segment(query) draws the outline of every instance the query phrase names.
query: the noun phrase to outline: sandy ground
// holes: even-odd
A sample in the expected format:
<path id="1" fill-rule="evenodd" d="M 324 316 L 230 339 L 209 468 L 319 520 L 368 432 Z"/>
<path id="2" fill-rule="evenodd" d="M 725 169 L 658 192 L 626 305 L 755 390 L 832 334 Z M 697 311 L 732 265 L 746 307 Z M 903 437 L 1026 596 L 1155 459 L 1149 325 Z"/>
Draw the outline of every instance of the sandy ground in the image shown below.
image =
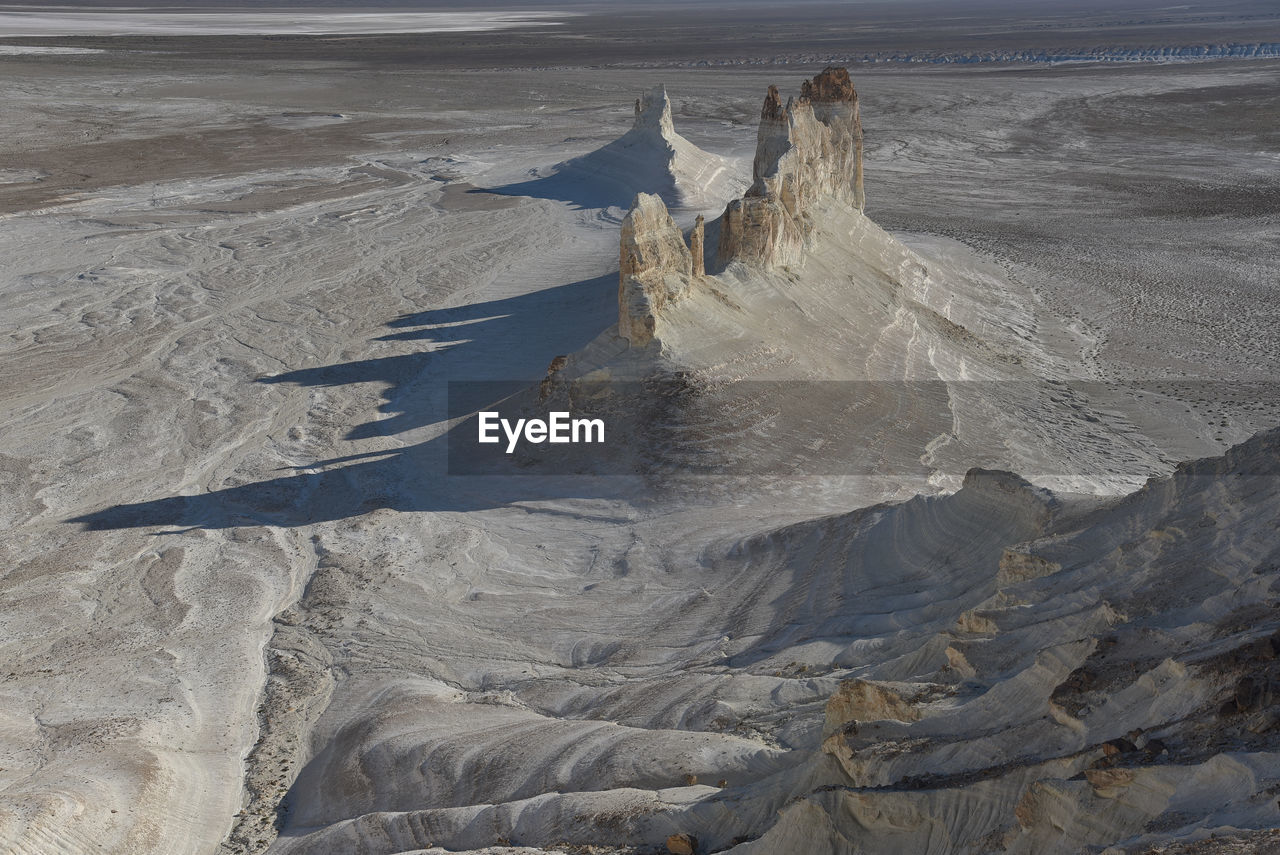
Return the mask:
<path id="1" fill-rule="evenodd" d="M 1064 597 L 1127 597 L 1093 578 L 1115 571 L 1115 556 L 1089 554 L 1086 585 L 1054 582 L 996 603 L 980 578 L 1021 541 L 1076 537 L 1074 509 L 1046 528 L 1037 493 L 981 484 L 953 505 L 910 505 L 899 526 L 927 547 L 919 566 L 858 522 L 829 537 L 848 553 L 895 556 L 848 572 L 849 590 L 823 593 L 809 575 L 831 565 L 779 546 L 810 536 L 802 520 L 959 485 L 929 477 L 778 482 L 657 501 L 631 478 L 535 483 L 444 475 L 446 380 L 539 380 L 553 356 L 580 351 L 614 323 L 619 205 L 573 195 L 493 193 L 621 136 L 640 90 L 665 82 L 687 139 L 748 171 L 760 95 L 768 82 L 797 86 L 803 69 L 461 71 L 260 60 L 166 62 L 108 54 L 2 56 L 0 230 L 2 553 L 0 584 L 0 840 L 13 852 L 407 851 L 437 842 L 452 850 L 504 844 L 650 845 L 692 823 L 718 844 L 825 825 L 793 817 L 770 833 L 781 800 L 827 782 L 814 768 L 824 703 L 845 676 L 904 681 L 954 658 L 936 640 L 962 613 L 1041 640 L 973 654 L 965 667 L 1002 690 L 940 725 L 964 736 L 946 761 L 1010 747 L 981 731 L 992 704 L 1046 694 L 1084 664 L 1116 618 L 1089 605 L 1072 617 L 1053 611 Z M 1164 388 L 1161 407 L 1116 403 L 1140 450 L 1109 478 L 1074 461 L 1080 509 L 1276 424 L 1277 316 L 1276 185 L 1275 62 L 1206 65 L 958 70 L 876 68 L 856 73 L 868 135 L 868 214 L 942 271 L 948 290 L 915 295 L 1054 376 Z M 1150 549 L 1168 527 L 1211 514 L 1250 526 L 1275 497 L 1224 490 L 1220 506 L 1179 487 L 1132 523 Z M 1185 761 L 1211 765 L 1170 809 L 1191 813 L 1221 781 L 1273 775 L 1262 744 L 1228 770 L 1208 752 Z M 1268 597 L 1262 577 L 1249 595 L 1168 620 L 1178 642 Z M 1253 528 L 1233 540 L 1192 542 L 1169 567 L 1216 547 L 1262 568 L 1271 547 Z M 1010 815 L 1036 772 L 1067 777 L 1057 744 L 1044 743 L 1040 767 L 1003 781 L 997 803 Z M 1192 713 L 1227 681 L 1172 675 L 1170 708 Z M 1142 822 L 1127 815 L 1056 846 L 1137 839 Z M 1102 716 L 1095 742 L 1138 727 L 1130 698 Z M 900 629 L 876 623 L 932 588 L 944 592 Z M 927 546 L 939 530 L 970 550 L 959 570 L 947 548 Z M 1268 816 L 1261 807 L 1213 820 L 1253 829 Z M 1159 667 L 1145 635 L 1130 656 L 1145 672 Z M 893 346 L 876 361 L 891 378 L 910 349 Z M 848 262 L 833 249 L 812 264 L 813 279 Z M 1050 810 L 1027 821 L 1043 834 L 1067 821 Z M 717 780 L 744 791 L 737 809 L 718 801 Z M 830 377 L 835 357 L 791 345 Z M 1038 604 L 1036 631 L 1019 622 L 1018 602 Z M 891 329 L 869 320 L 850 341 Z M 795 851 L 777 838 L 750 851 Z M 1212 570 L 1243 586 L 1235 567 Z M 923 774 L 905 760 L 892 775 Z"/>

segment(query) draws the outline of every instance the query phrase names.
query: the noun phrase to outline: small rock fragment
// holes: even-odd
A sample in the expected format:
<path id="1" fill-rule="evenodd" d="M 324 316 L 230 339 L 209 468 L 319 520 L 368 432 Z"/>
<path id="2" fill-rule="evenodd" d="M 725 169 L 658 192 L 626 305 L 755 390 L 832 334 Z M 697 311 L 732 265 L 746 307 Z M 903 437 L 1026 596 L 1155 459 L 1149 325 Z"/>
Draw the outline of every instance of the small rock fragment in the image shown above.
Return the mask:
<path id="1" fill-rule="evenodd" d="M 828 702 L 825 711 L 824 738 L 841 731 L 851 722 L 890 719 L 907 722 L 920 720 L 921 713 L 915 706 L 900 696 L 895 690 L 880 684 L 859 679 L 843 680 Z"/>
<path id="2" fill-rule="evenodd" d="M 1238 711 L 1247 712 L 1258 708 L 1262 703 L 1266 688 L 1265 681 L 1249 676 L 1244 676 L 1238 681 L 1235 691 L 1234 698 Z"/>
<path id="3" fill-rule="evenodd" d="M 1087 770 L 1084 774 L 1089 783 L 1093 788 L 1096 795 L 1102 798 L 1114 798 L 1119 792 L 1133 783 L 1135 774 L 1129 769 L 1112 769 L 1110 770 Z"/>
<path id="4" fill-rule="evenodd" d="M 1102 747 L 1104 754 L 1108 756 L 1112 756 L 1136 752 L 1137 748 L 1132 741 L 1126 738 L 1118 738 L 1104 743 Z"/>
<path id="5" fill-rule="evenodd" d="M 1280 709 L 1272 708 L 1262 710 L 1251 716 L 1245 729 L 1254 734 L 1263 734 L 1274 730 L 1280 723 Z"/>
<path id="6" fill-rule="evenodd" d="M 671 835 L 667 838 L 666 845 L 668 852 L 672 855 L 696 855 L 697 845 L 697 839 L 690 835 L 683 833 L 679 833 Z"/>

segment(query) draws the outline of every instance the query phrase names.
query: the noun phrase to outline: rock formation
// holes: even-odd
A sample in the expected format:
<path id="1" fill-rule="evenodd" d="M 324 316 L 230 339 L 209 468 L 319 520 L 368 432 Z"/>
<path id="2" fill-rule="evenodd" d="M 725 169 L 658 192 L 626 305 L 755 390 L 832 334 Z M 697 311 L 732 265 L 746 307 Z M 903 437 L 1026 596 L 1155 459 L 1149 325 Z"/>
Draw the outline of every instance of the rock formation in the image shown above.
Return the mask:
<path id="1" fill-rule="evenodd" d="M 695 277 L 701 277 L 705 275 L 704 249 L 705 229 L 704 216 L 700 214 L 696 219 L 693 229 L 690 235 L 690 249 L 692 257 L 692 272 Z"/>
<path id="2" fill-rule="evenodd" d="M 670 101 L 664 86 L 659 85 L 644 93 L 635 101 L 635 119 L 632 131 L 649 131 L 657 133 L 663 140 L 670 140 L 678 136 L 675 131 L 671 113 Z"/>
<path id="3" fill-rule="evenodd" d="M 799 263 L 806 239 L 816 225 L 812 208 L 819 199 L 830 199 L 859 211 L 863 209 L 862 136 L 856 93 L 846 68 L 830 67 L 802 85 L 801 93 L 783 107 L 778 89 L 770 85 L 762 111 L 753 170 L 753 182 L 745 196 L 730 203 L 721 219 L 717 255 L 720 265 L 739 260 L 770 267 Z M 704 277 L 705 218 L 698 216 L 687 247 L 660 195 L 641 192 L 623 222 L 620 251 L 619 334 L 635 346 L 645 346 L 655 338 L 659 310 L 687 293 L 692 279 Z M 634 127 L 619 142 L 647 137 L 667 142 L 674 153 L 688 143 L 674 131 L 669 100 L 663 87 L 656 87 L 636 101 Z"/>
<path id="4" fill-rule="evenodd" d="M 678 833 L 669 836 L 666 842 L 667 851 L 673 855 L 695 855 L 697 848 L 697 839 L 685 833 Z"/>
<path id="5" fill-rule="evenodd" d="M 862 132 L 856 93 L 846 68 L 829 67 L 803 86 L 800 96 L 789 99 L 784 109 L 777 87 L 770 86 L 763 105 L 753 166 L 753 183 L 743 198 L 731 202 L 726 208 L 721 225 L 718 259 L 722 265 L 735 261 L 753 262 L 769 267 L 799 262 L 805 238 L 813 231 L 812 207 L 816 200 L 828 196 L 861 211 L 864 207 L 862 167 Z"/>
<path id="6" fill-rule="evenodd" d="M 890 719 L 907 722 L 919 720 L 920 712 L 889 687 L 863 680 L 854 679 L 842 681 L 836 691 L 827 702 L 823 730 L 824 738 L 839 732 L 849 724 L 860 721 Z"/>
<path id="7" fill-rule="evenodd" d="M 636 198 L 621 227 L 619 301 L 619 334 L 635 346 L 645 346 L 655 337 L 657 315 L 664 306 L 687 293 L 693 274 L 695 261 L 677 225 L 658 195 L 641 193 Z"/>

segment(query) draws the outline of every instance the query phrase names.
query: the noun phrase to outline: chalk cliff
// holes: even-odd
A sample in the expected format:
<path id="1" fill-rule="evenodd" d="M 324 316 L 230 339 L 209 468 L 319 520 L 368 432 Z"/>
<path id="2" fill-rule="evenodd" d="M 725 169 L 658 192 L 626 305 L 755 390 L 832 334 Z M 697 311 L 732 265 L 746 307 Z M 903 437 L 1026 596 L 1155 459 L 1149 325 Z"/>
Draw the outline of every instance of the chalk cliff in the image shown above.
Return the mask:
<path id="1" fill-rule="evenodd" d="M 632 131 L 648 131 L 658 134 L 664 141 L 684 140 L 676 133 L 672 118 L 670 101 L 664 86 L 659 85 L 644 93 L 635 101 L 635 119 Z"/>
<path id="2" fill-rule="evenodd" d="M 757 263 L 767 267 L 797 264 L 802 258 L 804 242 L 814 229 L 812 210 L 815 201 L 826 196 L 861 211 L 865 204 L 862 169 L 863 138 L 857 96 L 848 72 L 843 68 L 829 67 L 802 86 L 801 93 L 783 106 L 778 88 L 770 86 L 763 105 L 753 166 L 753 183 L 744 196 L 729 203 L 723 215 L 717 255 L 721 266 L 734 261 Z"/>
<path id="3" fill-rule="evenodd" d="M 619 334 L 635 346 L 644 346 L 654 338 L 658 314 L 665 305 L 685 295 L 689 289 L 693 274 L 694 261 L 680 230 L 659 196 L 641 192 L 621 225 L 619 300 Z"/>

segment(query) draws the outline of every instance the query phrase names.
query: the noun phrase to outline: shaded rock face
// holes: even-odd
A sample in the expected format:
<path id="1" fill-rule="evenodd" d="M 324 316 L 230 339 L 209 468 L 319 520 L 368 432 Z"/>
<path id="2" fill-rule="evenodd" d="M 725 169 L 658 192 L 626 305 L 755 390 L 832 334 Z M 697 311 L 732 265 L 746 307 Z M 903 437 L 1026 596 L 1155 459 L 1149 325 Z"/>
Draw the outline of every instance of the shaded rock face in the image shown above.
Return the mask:
<path id="1" fill-rule="evenodd" d="M 724 213 L 717 254 L 722 265 L 738 260 L 770 267 L 793 264 L 801 261 L 804 241 L 814 226 L 810 212 L 816 199 L 831 197 L 861 211 L 865 204 L 862 169 L 863 138 L 856 92 L 846 69 L 830 67 L 803 85 L 800 96 L 788 100 L 784 108 L 778 88 L 770 86 L 763 104 L 753 167 L 753 183 L 743 198 L 730 202 Z"/>
<path id="2" fill-rule="evenodd" d="M 705 223 L 703 215 L 699 214 L 696 219 L 693 229 L 690 235 L 690 249 L 692 256 L 693 275 L 698 278 L 705 275 L 704 249 L 705 231 Z"/>
<path id="3" fill-rule="evenodd" d="M 645 346 L 655 338 L 658 314 L 664 306 L 686 294 L 692 281 L 694 260 L 680 230 L 658 195 L 641 193 L 636 198 L 621 227 L 619 301 L 619 334 L 634 346 Z"/>
<path id="4" fill-rule="evenodd" d="M 645 92 L 635 100 L 633 124 L 623 135 L 598 149 L 556 164 L 550 171 L 535 170 L 533 179 L 490 189 L 505 195 L 529 196 L 567 201 L 582 207 L 626 207 L 638 192 L 658 193 L 669 206 L 702 208 L 719 204 L 737 191 L 731 189 L 738 181 L 722 157 L 702 150 L 677 132 L 673 120 L 673 104 L 664 87 L 660 85 Z"/>

